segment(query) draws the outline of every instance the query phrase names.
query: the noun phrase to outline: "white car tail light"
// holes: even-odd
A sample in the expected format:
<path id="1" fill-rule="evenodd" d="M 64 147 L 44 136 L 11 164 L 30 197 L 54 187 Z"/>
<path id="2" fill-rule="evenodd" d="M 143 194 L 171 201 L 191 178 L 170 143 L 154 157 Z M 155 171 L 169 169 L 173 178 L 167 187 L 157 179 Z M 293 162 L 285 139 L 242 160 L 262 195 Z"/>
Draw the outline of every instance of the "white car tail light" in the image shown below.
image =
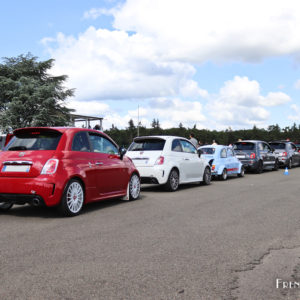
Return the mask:
<path id="1" fill-rule="evenodd" d="M 161 156 L 156 160 L 155 165 L 162 165 L 164 162 L 164 158 L 165 157 Z"/>
<path id="2" fill-rule="evenodd" d="M 45 174 L 47 175 L 54 174 L 56 171 L 58 166 L 59 160 L 57 159 L 49 159 L 44 166 L 41 172 L 41 174 Z"/>

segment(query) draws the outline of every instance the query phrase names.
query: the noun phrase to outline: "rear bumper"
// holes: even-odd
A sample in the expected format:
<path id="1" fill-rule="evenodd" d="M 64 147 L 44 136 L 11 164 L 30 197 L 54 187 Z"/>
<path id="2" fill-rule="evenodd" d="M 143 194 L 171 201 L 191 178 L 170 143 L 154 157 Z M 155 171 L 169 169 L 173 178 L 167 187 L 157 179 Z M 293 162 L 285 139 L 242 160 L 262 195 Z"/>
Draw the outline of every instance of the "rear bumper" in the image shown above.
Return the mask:
<path id="1" fill-rule="evenodd" d="M 245 169 L 252 170 L 254 170 L 258 168 L 258 161 L 254 160 L 250 160 L 251 159 L 247 160 L 240 160 L 243 165 Z"/>
<path id="2" fill-rule="evenodd" d="M 0 177 L 0 202 L 19 204 L 32 203 L 33 199 L 39 199 L 40 203 L 44 204 L 47 206 L 52 206 L 57 205 L 60 201 L 62 192 L 62 188 L 60 186 L 53 183 L 53 179 L 47 177 L 37 178 L 20 178 Z"/>
<path id="3" fill-rule="evenodd" d="M 143 183 L 148 183 L 165 184 L 167 181 L 169 173 L 163 168 L 159 166 L 155 166 L 151 167 L 137 167 L 138 170 L 140 174 L 142 184 Z"/>
<path id="4" fill-rule="evenodd" d="M 279 165 L 284 166 L 288 165 L 289 159 L 290 158 L 284 157 L 280 157 L 279 155 L 278 159 Z"/>

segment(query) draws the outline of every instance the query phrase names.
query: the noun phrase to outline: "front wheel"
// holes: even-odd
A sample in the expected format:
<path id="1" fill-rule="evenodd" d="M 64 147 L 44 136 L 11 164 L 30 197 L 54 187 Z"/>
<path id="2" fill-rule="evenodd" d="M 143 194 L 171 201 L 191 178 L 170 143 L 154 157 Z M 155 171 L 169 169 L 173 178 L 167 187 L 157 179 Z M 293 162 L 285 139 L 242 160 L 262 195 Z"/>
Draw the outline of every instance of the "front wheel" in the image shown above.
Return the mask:
<path id="1" fill-rule="evenodd" d="M 173 192 L 177 190 L 179 186 L 179 174 L 177 170 L 176 169 L 172 169 L 169 175 L 168 181 L 167 182 L 165 186 L 165 188 L 168 192 L 169 191 Z"/>
<path id="2" fill-rule="evenodd" d="M 135 200 L 139 198 L 140 192 L 140 179 L 138 175 L 137 174 L 133 174 L 130 179 L 128 186 L 129 201 L 130 200 Z"/>
<path id="3" fill-rule="evenodd" d="M 291 169 L 292 167 L 292 160 L 291 157 L 288 161 L 287 165 L 288 169 Z"/>
<path id="4" fill-rule="evenodd" d="M 76 179 L 71 179 L 66 186 L 64 193 L 62 197 L 59 209 L 66 216 L 75 216 L 79 214 L 82 209 L 84 201 L 84 196 L 85 198 L 83 186 L 80 181 Z"/>
<path id="5" fill-rule="evenodd" d="M 12 208 L 13 204 L 11 203 L 0 203 L 0 211 L 6 211 Z"/>
<path id="6" fill-rule="evenodd" d="M 203 178 L 203 184 L 205 185 L 209 185 L 211 181 L 211 171 L 209 167 L 206 167 L 204 171 Z"/>

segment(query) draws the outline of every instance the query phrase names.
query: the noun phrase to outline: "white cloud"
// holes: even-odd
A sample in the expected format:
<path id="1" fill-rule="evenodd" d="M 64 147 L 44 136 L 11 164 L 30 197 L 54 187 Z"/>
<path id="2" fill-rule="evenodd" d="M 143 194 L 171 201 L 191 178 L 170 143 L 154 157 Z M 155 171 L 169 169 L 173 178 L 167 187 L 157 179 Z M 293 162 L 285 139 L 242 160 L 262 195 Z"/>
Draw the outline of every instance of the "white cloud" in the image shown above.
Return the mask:
<path id="1" fill-rule="evenodd" d="M 152 37 L 169 58 L 183 60 L 191 62 L 202 62 L 208 60 L 227 61 L 236 60 L 252 62 L 271 56 L 291 54 L 298 55 L 300 48 L 299 32 L 300 24 L 299 2 L 295 0 L 267 0 L 263 1 L 257 0 L 248 1 L 230 0 L 225 1 L 219 0 L 204 1 L 198 0 L 127 0 L 123 5 L 112 12 L 114 19 L 114 25 L 117 29 L 137 32 L 145 36 Z"/>
<path id="2" fill-rule="evenodd" d="M 265 107 L 277 106 L 288 102 L 291 100 L 289 96 L 281 92 L 270 92 L 267 96 L 263 96 L 260 90 L 260 86 L 258 82 L 254 80 L 250 80 L 246 77 L 235 76 L 233 80 L 225 82 L 223 87 L 220 90 L 219 94 L 211 96 L 211 100 L 207 105 L 206 109 L 212 117 L 216 127 L 222 128 L 230 126 L 235 127 L 247 127 L 255 125 L 262 125 L 270 118 L 270 112 Z"/>
<path id="3" fill-rule="evenodd" d="M 300 121 L 300 107 L 298 105 L 294 104 L 293 104 L 289 107 L 292 109 L 293 113 L 293 114 L 288 116 L 288 119 L 292 121 Z"/>
<path id="4" fill-rule="evenodd" d="M 61 33 L 57 35 L 56 40 L 57 44 L 55 48 L 53 44 L 46 43 L 51 40 L 45 37 L 44 42 L 48 46 L 48 50 L 55 59 L 55 65 L 53 69 L 53 74 L 69 74 L 68 86 L 76 88 L 76 98 L 80 100 L 123 99 L 152 98 L 152 97 L 175 96 L 182 92 L 187 96 L 205 96 L 206 92 L 198 87 L 197 83 L 191 79 L 196 72 L 194 67 L 187 63 L 176 61 L 171 61 L 165 60 L 159 55 L 159 51 L 150 38 L 137 34 L 129 36 L 126 32 L 101 29 L 96 30 L 94 27 L 90 27 L 77 38 L 70 36 L 66 36 Z"/>

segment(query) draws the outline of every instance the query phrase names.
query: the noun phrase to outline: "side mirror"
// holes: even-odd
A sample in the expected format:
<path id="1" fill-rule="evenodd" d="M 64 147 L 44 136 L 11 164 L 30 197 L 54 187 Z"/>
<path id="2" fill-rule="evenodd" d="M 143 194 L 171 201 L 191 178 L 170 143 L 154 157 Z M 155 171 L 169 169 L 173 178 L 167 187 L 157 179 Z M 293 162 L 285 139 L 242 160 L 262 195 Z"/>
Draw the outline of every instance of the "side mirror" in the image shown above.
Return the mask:
<path id="1" fill-rule="evenodd" d="M 203 154 L 202 150 L 200 149 L 197 150 L 199 158 L 201 157 L 201 154 Z"/>
<path id="2" fill-rule="evenodd" d="M 120 146 L 119 151 L 120 159 L 123 160 L 123 158 L 127 150 L 125 149 L 127 148 L 121 147 Z"/>

